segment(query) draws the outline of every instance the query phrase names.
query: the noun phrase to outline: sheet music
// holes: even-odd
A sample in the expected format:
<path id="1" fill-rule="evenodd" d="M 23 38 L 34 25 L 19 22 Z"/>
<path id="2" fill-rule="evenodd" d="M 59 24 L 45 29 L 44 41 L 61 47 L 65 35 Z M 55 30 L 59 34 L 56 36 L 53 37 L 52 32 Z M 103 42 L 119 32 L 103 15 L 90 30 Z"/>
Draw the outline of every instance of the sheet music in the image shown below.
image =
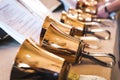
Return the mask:
<path id="1" fill-rule="evenodd" d="M 43 18 L 41 18 L 37 19 L 37 18 L 32 15 L 34 14 L 32 14 L 18 2 L 15 0 L 2 0 L 0 3 L 0 27 L 4 30 L 16 40 L 20 43 L 24 43 L 22 42 L 28 37 L 30 37 L 38 43 L 39 43 L 40 37 L 41 28 L 43 23 Z M 42 13 L 41 16 L 43 15 Z"/>
<path id="2" fill-rule="evenodd" d="M 52 13 L 48 10 L 48 9 L 41 1 L 37 0 L 16 0 L 20 3 L 28 10 L 36 17 L 44 20 L 47 14 L 48 15 Z"/>

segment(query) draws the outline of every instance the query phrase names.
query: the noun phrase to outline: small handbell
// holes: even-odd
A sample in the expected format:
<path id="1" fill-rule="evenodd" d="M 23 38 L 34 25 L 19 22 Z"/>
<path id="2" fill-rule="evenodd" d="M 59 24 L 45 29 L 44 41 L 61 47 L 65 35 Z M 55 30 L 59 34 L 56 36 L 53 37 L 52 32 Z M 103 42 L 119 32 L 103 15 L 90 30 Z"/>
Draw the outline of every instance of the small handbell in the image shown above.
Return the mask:
<path id="1" fill-rule="evenodd" d="M 97 17 L 94 15 L 90 15 L 92 14 L 86 13 L 84 12 L 79 9 L 75 9 L 69 8 L 69 9 L 66 13 L 67 15 L 71 15 L 72 16 L 76 19 L 82 22 L 91 22 L 93 17 Z"/>
<path id="2" fill-rule="evenodd" d="M 69 15 L 68 16 L 66 12 L 63 12 L 61 16 L 61 22 L 62 22 L 69 25 L 74 26 L 74 28 L 77 28 L 77 30 L 75 29 L 73 29 L 74 34 L 75 33 L 78 33 L 79 31 L 79 30 L 83 30 L 84 34 L 83 32 L 83 35 L 91 35 L 96 37 L 100 39 L 106 40 L 110 39 L 111 34 L 110 31 L 102 29 L 100 27 L 96 29 L 96 25 L 97 27 L 99 26 L 93 23 L 87 23 L 81 22 L 76 19 L 74 19 L 76 18 Z M 78 36 L 81 36 L 79 33 Z"/>
<path id="3" fill-rule="evenodd" d="M 92 14 L 96 14 L 97 10 L 96 4 L 99 3 L 95 0 L 93 0 L 91 1 L 89 0 L 89 2 L 85 0 L 86 1 L 78 0 L 77 0 L 76 9 L 80 9 L 84 11 L 85 12 Z"/>
<path id="4" fill-rule="evenodd" d="M 98 28 L 101 28 L 101 25 L 97 22 L 91 22 L 91 15 L 89 15 L 89 17 L 85 19 L 84 17 L 78 17 L 79 12 L 78 14 L 76 13 L 75 15 L 70 13 L 68 13 L 64 11 L 62 11 L 61 16 L 61 17 L 60 21 L 66 24 L 76 27 L 82 27 L 86 26 Z M 86 21 L 87 19 L 87 23 Z M 79 18 L 79 19 L 78 20 L 78 18 Z"/>
<path id="5" fill-rule="evenodd" d="M 77 20 L 76 21 L 76 17 L 68 15 L 67 16 L 67 12 L 63 11 L 62 10 L 61 17 L 60 22 L 61 20 L 61 22 L 69 25 L 72 26 L 80 28 L 80 27 L 83 28 L 85 27 L 85 23 L 81 22 Z"/>
<path id="6" fill-rule="evenodd" d="M 67 12 L 67 15 L 73 16 L 74 18 L 80 21 L 84 22 L 88 24 L 90 22 L 96 22 L 100 24 L 101 26 L 106 27 L 111 27 L 112 24 L 111 19 L 104 19 L 100 18 L 95 15 L 90 14 L 82 11 L 79 9 L 75 9 L 69 8 Z"/>

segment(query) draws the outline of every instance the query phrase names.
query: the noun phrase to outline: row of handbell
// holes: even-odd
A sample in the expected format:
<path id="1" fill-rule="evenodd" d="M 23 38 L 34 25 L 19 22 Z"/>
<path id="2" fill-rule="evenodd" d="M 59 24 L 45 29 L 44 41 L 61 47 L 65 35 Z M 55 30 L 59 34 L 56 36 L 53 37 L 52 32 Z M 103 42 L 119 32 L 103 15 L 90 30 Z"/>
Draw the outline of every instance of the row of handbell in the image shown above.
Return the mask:
<path id="1" fill-rule="evenodd" d="M 85 48 L 96 49 L 101 48 L 100 43 L 101 40 L 109 40 L 111 35 L 110 31 L 104 29 L 103 26 L 105 27 L 108 26 L 106 27 L 110 26 L 104 23 L 105 21 L 110 22 L 110 20 L 105 19 L 101 19 L 92 14 L 84 12 L 80 9 L 72 9 L 70 8 L 67 12 L 65 11 L 62 12 L 61 15 L 60 21 L 59 21 L 55 19 L 50 16 L 46 16 L 46 17 L 43 24 L 40 36 L 40 44 L 36 44 L 31 38 L 25 40 L 18 51 L 15 59 L 11 74 L 11 80 L 21 79 L 22 80 L 28 79 L 33 80 L 69 80 L 68 77 L 70 68 L 72 65 L 79 64 L 82 62 L 83 58 L 86 58 L 90 60 L 99 65 L 107 67 L 113 67 L 115 64 L 115 57 L 113 54 L 109 53 L 99 53 L 101 52 L 96 53 L 90 52 L 85 50 Z M 109 61 L 103 60 L 103 58 L 108 58 L 111 60 Z M 79 1 L 81 0 L 77 0 Z"/>

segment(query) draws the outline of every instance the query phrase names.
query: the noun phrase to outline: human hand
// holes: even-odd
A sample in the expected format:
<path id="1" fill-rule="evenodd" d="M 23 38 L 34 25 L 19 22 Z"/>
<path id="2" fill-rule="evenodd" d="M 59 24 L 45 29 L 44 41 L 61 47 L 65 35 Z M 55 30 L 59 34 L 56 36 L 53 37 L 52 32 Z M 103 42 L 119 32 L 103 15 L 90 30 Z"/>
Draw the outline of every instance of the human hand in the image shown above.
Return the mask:
<path id="1" fill-rule="evenodd" d="M 110 15 L 105 11 L 105 5 L 103 5 L 99 7 L 97 11 L 97 16 L 102 18 L 106 18 Z"/>

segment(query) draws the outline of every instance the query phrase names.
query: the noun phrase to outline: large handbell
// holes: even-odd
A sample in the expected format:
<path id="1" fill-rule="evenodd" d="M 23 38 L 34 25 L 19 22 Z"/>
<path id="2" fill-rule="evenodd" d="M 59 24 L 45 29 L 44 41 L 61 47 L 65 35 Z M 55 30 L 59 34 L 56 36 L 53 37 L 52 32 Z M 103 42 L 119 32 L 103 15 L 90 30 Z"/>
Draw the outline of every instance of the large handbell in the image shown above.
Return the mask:
<path id="1" fill-rule="evenodd" d="M 86 35 L 91 35 L 96 37 L 100 39 L 103 39 L 103 40 L 110 39 L 111 34 L 110 31 L 106 30 L 100 28 L 100 25 L 97 24 L 94 24 L 94 23 L 84 23 L 84 22 L 80 22 L 80 21 L 78 21 L 77 19 L 75 19 L 75 17 L 72 17 L 71 15 L 67 15 L 67 13 L 64 11 L 64 12 L 62 12 L 62 14 L 61 14 L 61 22 L 62 22 L 69 25 L 74 26 L 75 28 L 82 29 L 83 30 L 83 34 L 85 37 Z M 75 29 L 73 30 L 74 33 L 76 32 L 76 33 L 78 33 L 78 30 L 75 31 Z M 96 26 L 97 26 L 97 28 L 98 28 L 99 25 L 99 29 L 96 29 Z M 78 34 L 79 36 L 81 36 L 81 34 Z M 95 27 L 95 28 L 92 28 L 92 27 Z M 74 36 L 74 34 L 72 34 Z"/>
<path id="2" fill-rule="evenodd" d="M 69 63 L 65 61 L 65 59 L 55 55 L 41 48 L 35 44 L 35 42 L 29 39 L 26 39 L 22 45 L 21 46 L 16 56 L 12 70 L 11 75 L 11 80 L 30 80 L 28 79 L 33 80 L 58 80 L 58 77 L 61 78 L 64 76 L 65 79 L 65 74 L 67 77 L 67 72 L 70 70 L 68 70 L 70 66 L 70 64 Z"/>
<path id="3" fill-rule="evenodd" d="M 90 36 L 92 37 L 84 36 L 83 35 L 84 31 L 83 31 L 81 27 L 81 29 L 79 28 L 75 28 L 72 26 L 67 25 L 58 21 L 54 19 L 49 16 L 47 16 L 44 21 L 43 26 L 45 28 L 49 27 L 51 23 L 53 25 L 62 31 L 69 35 L 74 36 L 74 38 L 76 38 L 82 40 L 87 44 L 89 45 L 87 47 L 94 49 L 96 49 L 100 48 L 100 44 L 99 46 L 100 40 L 98 38 L 94 37 Z M 80 35 L 81 33 L 81 36 L 76 36 L 79 35 Z"/>
<path id="4" fill-rule="evenodd" d="M 51 25 L 47 28 L 42 28 L 41 35 L 40 40 L 41 38 L 40 46 L 49 51 L 56 54 L 57 55 L 64 57 L 68 62 L 74 63 L 78 62 L 76 59 L 77 54 L 75 53 L 77 52 L 80 41 L 80 40 L 75 38 L 71 36 L 70 36 L 64 32 L 60 30 L 61 29 L 55 27 L 54 25 L 50 24 Z"/>

